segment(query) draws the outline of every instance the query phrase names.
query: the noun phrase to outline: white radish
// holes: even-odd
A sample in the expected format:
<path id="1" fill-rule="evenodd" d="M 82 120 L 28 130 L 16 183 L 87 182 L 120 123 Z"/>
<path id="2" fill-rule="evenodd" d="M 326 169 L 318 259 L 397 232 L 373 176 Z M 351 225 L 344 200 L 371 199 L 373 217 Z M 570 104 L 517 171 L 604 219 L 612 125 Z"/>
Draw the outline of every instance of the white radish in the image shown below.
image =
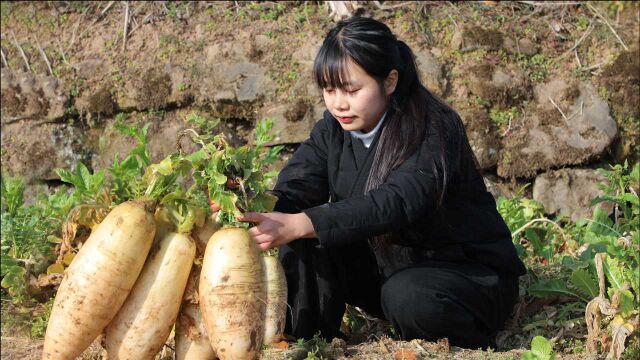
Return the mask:
<path id="1" fill-rule="evenodd" d="M 198 302 L 197 288 L 201 269 L 198 265 L 194 265 L 191 272 L 178 319 L 176 323 L 175 338 L 175 352 L 176 360 L 214 360 L 216 357 L 209 340 Z"/>
<path id="2" fill-rule="evenodd" d="M 225 228 L 216 232 L 210 239 L 205 252 L 199 284 L 200 306 L 212 347 L 220 360 L 248 360 L 257 358 L 261 349 L 264 332 L 264 320 L 266 309 L 266 287 L 264 281 L 264 272 L 259 248 L 246 230 L 241 228 Z"/>
<path id="3" fill-rule="evenodd" d="M 143 269 L 130 294 L 116 316 L 105 330 L 105 345 L 110 360 L 135 359 L 152 359 L 157 354 L 168 339 L 179 312 L 181 302 L 196 252 L 194 241 L 187 235 L 169 232 L 154 247 L 149 255 Z"/>
<path id="4" fill-rule="evenodd" d="M 197 257 L 199 258 L 203 256 L 208 242 L 211 237 L 214 233 L 220 229 L 220 225 L 213 221 L 211 217 L 207 217 L 206 220 L 202 226 L 195 226 L 192 232 L 192 238 L 196 241 L 197 253 L 198 253 Z"/>
<path id="5" fill-rule="evenodd" d="M 155 231 L 155 223 L 152 213 L 146 210 L 143 202 L 129 201 L 116 206 L 96 228 L 84 244 L 66 271 L 56 296 L 46 331 L 42 359 L 75 359 L 88 347 L 114 317 L 124 302 L 140 273 L 154 237 Z"/>
<path id="6" fill-rule="evenodd" d="M 265 277 L 265 282 L 267 289 L 267 300 L 265 322 L 265 332 L 263 341 L 265 345 L 281 341 L 283 336 L 286 318 L 287 300 L 287 284 L 283 268 L 278 259 L 278 255 L 265 255 L 262 256 L 264 265 Z"/>

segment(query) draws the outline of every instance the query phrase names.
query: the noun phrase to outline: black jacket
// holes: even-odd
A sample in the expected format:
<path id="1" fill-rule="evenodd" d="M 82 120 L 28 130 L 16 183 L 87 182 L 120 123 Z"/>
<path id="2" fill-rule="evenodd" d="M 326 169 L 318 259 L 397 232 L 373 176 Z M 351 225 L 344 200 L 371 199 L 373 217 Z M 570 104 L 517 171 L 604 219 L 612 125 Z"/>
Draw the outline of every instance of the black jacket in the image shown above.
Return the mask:
<path id="1" fill-rule="evenodd" d="M 517 256 L 509 230 L 498 212 L 492 195 L 487 191 L 482 178 L 476 167 L 461 120 L 453 110 L 440 105 L 431 110 L 429 116 L 445 116 L 443 135 L 448 179 L 443 201 L 438 207 L 434 165 L 442 154 L 441 138 L 432 120 L 427 128 L 424 141 L 416 153 L 390 173 L 385 183 L 365 195 L 364 190 L 374 156 L 377 138 L 364 156 L 354 156 L 354 143 L 361 140 L 352 139 L 327 110 L 311 132 L 310 138 L 303 142 L 280 174 L 274 192 L 279 198 L 274 211 L 290 213 L 304 211 L 312 221 L 321 247 L 335 247 L 355 241 L 364 241 L 376 235 L 393 232 L 394 246 L 407 249 L 410 254 L 409 263 L 427 260 L 480 263 L 506 273 L 521 275 L 525 273 L 524 266 Z"/>

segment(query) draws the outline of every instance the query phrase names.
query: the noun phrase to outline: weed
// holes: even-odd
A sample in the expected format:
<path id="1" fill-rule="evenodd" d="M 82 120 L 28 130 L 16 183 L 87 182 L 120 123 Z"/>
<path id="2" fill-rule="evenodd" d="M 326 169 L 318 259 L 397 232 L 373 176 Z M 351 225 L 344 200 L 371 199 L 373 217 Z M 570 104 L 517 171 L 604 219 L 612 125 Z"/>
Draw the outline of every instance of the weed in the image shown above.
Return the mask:
<path id="1" fill-rule="evenodd" d="M 576 27 L 577 31 L 581 32 L 585 31 L 588 27 L 590 23 L 590 21 L 586 16 L 582 15 L 579 15 L 576 21 Z"/>
<path id="2" fill-rule="evenodd" d="M 489 114 L 490 119 L 494 125 L 498 128 L 502 128 L 506 126 L 515 119 L 521 115 L 516 107 L 513 107 L 508 110 L 502 111 L 492 108 Z"/>

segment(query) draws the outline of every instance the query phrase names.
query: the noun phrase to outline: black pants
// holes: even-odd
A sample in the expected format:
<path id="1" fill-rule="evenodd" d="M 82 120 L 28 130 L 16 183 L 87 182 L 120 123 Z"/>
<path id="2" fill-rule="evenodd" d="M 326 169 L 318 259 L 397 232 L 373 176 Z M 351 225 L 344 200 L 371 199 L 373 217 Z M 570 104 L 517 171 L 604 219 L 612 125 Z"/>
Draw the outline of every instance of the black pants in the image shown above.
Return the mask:
<path id="1" fill-rule="evenodd" d="M 383 280 L 379 274 L 375 259 L 367 243 L 358 243 L 334 249 L 317 248 L 314 240 L 297 240 L 280 248 L 280 259 L 283 265 L 288 285 L 288 301 L 293 311 L 288 312 L 285 332 L 299 338 L 310 338 L 318 332 L 328 340 L 339 335 L 339 330 L 346 303 L 359 307 L 375 317 L 389 320 L 404 340 L 419 338 L 433 341 L 446 337 L 452 345 L 469 348 L 493 346 L 496 333 L 501 329 L 517 298 L 518 290 L 518 277 L 500 274 L 488 267 L 478 264 L 432 261 L 422 262 L 400 269 Z"/>

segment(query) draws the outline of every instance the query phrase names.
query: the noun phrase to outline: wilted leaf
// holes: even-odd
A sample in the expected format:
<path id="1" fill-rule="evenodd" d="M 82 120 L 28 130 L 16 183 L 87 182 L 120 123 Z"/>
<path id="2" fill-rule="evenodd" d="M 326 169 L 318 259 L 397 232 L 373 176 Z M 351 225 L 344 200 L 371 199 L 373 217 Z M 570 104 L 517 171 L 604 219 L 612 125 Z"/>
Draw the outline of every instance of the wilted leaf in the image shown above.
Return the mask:
<path id="1" fill-rule="evenodd" d="M 63 274 L 64 272 L 64 265 L 61 263 L 54 263 L 47 268 L 47 275 L 56 274 Z"/>
<path id="2" fill-rule="evenodd" d="M 285 350 L 289 348 L 289 343 L 286 341 L 281 341 L 279 342 L 273 343 L 268 346 L 271 348 L 276 349 Z"/>
<path id="3" fill-rule="evenodd" d="M 416 360 L 416 356 L 414 352 L 410 350 L 404 349 L 399 349 L 401 350 L 397 350 L 394 354 L 394 360 Z"/>
<path id="4" fill-rule="evenodd" d="M 77 255 L 74 253 L 68 253 L 66 254 L 65 254 L 62 260 L 63 264 L 67 266 L 69 266 L 75 257 Z"/>

